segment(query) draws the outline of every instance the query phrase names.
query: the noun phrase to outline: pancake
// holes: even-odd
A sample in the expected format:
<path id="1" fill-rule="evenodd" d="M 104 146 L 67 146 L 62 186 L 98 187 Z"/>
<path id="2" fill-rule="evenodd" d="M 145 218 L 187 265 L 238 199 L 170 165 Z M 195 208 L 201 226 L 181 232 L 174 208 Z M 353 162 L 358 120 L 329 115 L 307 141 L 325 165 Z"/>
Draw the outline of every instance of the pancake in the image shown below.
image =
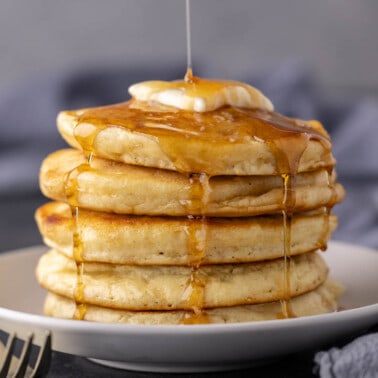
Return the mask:
<path id="1" fill-rule="evenodd" d="M 221 216 L 247 216 L 281 212 L 283 208 L 283 179 L 279 176 L 225 176 L 213 177 L 208 180 L 200 175 L 190 176 L 170 171 L 134 166 L 94 157 L 89 165 L 81 151 L 67 149 L 58 151 L 47 157 L 42 164 L 40 174 L 40 187 L 45 196 L 55 200 L 66 201 L 67 188 L 71 194 L 70 203 L 75 206 L 98 211 L 112 212 L 124 214 L 181 216 L 192 215 Z M 344 191 L 341 185 L 335 182 L 335 175 L 329 175 L 326 169 L 300 174 L 296 176 L 294 212 L 311 210 L 324 206 L 331 207 L 343 199 Z"/>
<path id="2" fill-rule="evenodd" d="M 205 173 L 209 175 L 270 175 L 283 173 L 280 165 L 283 159 L 278 149 L 286 152 L 287 148 L 281 145 L 282 138 L 293 146 L 303 145 L 297 171 L 304 172 L 335 165 L 335 161 L 331 153 L 331 146 L 328 135 L 320 123 L 316 121 L 305 121 L 287 118 L 274 112 L 260 109 L 247 109 L 228 106 L 209 112 L 202 113 L 180 110 L 150 102 L 140 102 L 132 100 L 128 102 L 104 107 L 61 112 L 57 119 L 58 129 L 62 136 L 72 147 L 90 152 L 97 156 L 125 163 L 191 173 Z"/>
<path id="3" fill-rule="evenodd" d="M 287 118 L 273 111 L 273 105 L 260 91 L 245 84 L 232 81 L 199 79 L 188 70 L 185 80 L 170 82 L 151 81 L 136 84 L 128 89 L 133 98 L 128 102 L 96 108 L 61 112 L 57 117 L 58 130 L 73 149 L 57 151 L 44 160 L 40 173 L 40 187 L 45 196 L 57 202 L 48 203 L 37 210 L 36 221 L 46 244 L 52 248 L 40 258 L 36 270 L 37 280 L 48 292 L 44 310 L 48 315 L 82 320 L 136 324 L 187 324 L 253 321 L 311 315 L 334 311 L 340 286 L 327 280 L 329 270 L 317 249 L 325 249 L 338 218 L 330 212 L 332 207 L 344 198 L 344 190 L 336 180 L 335 165 L 330 137 L 319 122 Z"/>
<path id="4" fill-rule="evenodd" d="M 73 232 L 75 225 L 82 244 L 81 259 L 85 262 L 101 262 L 117 264 L 142 265 L 184 265 L 200 263 L 204 264 L 248 262 L 279 258 L 283 256 L 283 247 L 282 216 L 266 216 L 242 218 L 221 218 L 195 219 L 168 217 L 154 217 L 121 215 L 97 212 L 80 209 L 76 226 L 69 205 L 61 202 L 51 202 L 40 207 L 36 213 L 37 224 L 46 244 L 73 258 Z M 299 213 L 293 216 L 291 226 L 291 256 L 325 247 L 331 233 L 337 226 L 337 216 L 321 213 Z M 205 243 L 201 257 L 196 254 L 195 245 L 199 239 L 195 232 L 206 232 Z"/>
<path id="5" fill-rule="evenodd" d="M 286 295 L 283 282 L 284 259 L 278 259 L 265 262 L 234 264 L 222 264 L 202 266 L 196 269 L 183 266 L 134 266 L 94 263 L 86 263 L 84 273 L 81 277 L 83 291 L 79 294 L 83 303 L 128 310 L 161 310 L 207 308 L 262 303 L 284 299 Z M 44 288 L 59 295 L 74 299 L 77 292 L 78 277 L 75 261 L 54 250 L 52 250 L 41 257 L 36 270 L 37 279 Z M 327 279 L 328 268 L 319 254 L 311 252 L 290 258 L 289 287 L 291 298 L 315 289 Z"/>
<path id="6" fill-rule="evenodd" d="M 88 305 L 83 320 L 98 322 L 104 322 L 134 324 L 145 325 L 167 325 L 184 324 L 191 320 L 193 316 L 192 312 L 184 311 L 127 311 L 90 305 Z M 204 310 L 201 316 L 205 318 L 208 323 L 226 323 L 245 322 L 271 320 L 277 319 L 281 312 L 281 306 L 279 302 L 272 302 L 263 304 L 226 307 L 222 307 Z M 332 281 L 328 280 L 326 282 L 313 291 L 303 294 L 292 299 L 290 303 L 292 312 L 298 317 L 317 315 L 335 311 L 337 310 L 337 300 L 343 289 L 340 285 Z M 72 319 L 74 315 L 76 307 L 73 300 L 49 292 L 45 301 L 44 311 L 46 315 L 55 317 Z"/>

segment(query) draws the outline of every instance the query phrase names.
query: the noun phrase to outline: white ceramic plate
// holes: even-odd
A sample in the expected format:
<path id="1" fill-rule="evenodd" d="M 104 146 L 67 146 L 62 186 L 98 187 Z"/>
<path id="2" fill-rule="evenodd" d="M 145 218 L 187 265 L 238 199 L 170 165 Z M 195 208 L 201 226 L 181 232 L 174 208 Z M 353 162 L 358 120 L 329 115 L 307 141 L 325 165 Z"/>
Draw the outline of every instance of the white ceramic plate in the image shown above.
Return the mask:
<path id="1" fill-rule="evenodd" d="M 141 326 L 84 322 L 51 318 L 41 315 L 44 291 L 38 287 L 34 277 L 34 268 L 39 257 L 46 249 L 42 247 L 31 248 L 0 255 L 0 328 L 6 331 L 13 329 L 20 334 L 33 330 L 41 330 L 50 329 L 53 333 L 53 346 L 55 350 L 101 360 L 104 364 L 136 370 L 172 372 L 186 372 L 224 370 L 247 366 L 308 348 L 314 348 L 331 343 L 341 337 L 351 335 L 376 323 L 378 319 L 378 252 L 362 247 L 336 242 L 332 242 L 324 255 L 331 270 L 331 275 L 346 286 L 347 290 L 341 301 L 341 306 L 347 310 L 335 313 L 294 319 L 220 325 L 167 326 Z"/>

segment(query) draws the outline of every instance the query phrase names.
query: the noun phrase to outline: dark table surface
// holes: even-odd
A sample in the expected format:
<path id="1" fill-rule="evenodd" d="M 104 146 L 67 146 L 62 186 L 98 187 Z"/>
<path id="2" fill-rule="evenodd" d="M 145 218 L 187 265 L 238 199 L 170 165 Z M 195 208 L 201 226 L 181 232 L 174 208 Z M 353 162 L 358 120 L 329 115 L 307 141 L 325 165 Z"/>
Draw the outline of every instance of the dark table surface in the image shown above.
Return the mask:
<path id="1" fill-rule="evenodd" d="M 96 364 L 88 360 L 64 354 L 56 353 L 53 359 L 53 363 L 50 370 L 51 377 L 115 377 L 113 378 L 122 377 L 138 378 L 147 377 L 165 377 L 168 373 L 153 373 L 137 372 L 113 369 Z M 168 374 L 172 377 L 192 376 L 201 377 L 261 377 L 312 377 L 312 357 L 311 352 L 300 356 L 291 357 L 276 363 L 260 367 L 243 370 L 237 370 L 230 372 L 201 373 L 193 374 Z"/>
<path id="2" fill-rule="evenodd" d="M 263 377 L 287 377 L 289 378 L 318 377 L 317 368 L 314 363 L 314 355 L 319 350 L 306 350 L 296 354 L 287 355 L 277 360 L 268 360 L 257 366 L 252 366 L 246 369 L 221 372 L 193 373 L 164 373 L 142 372 L 116 369 L 104 366 L 93 362 L 86 358 L 58 352 L 53 352 L 48 377 L 62 378 L 79 377 L 107 377 L 111 378 L 124 377 L 136 378 L 151 377 L 164 377 L 168 376 L 173 377 L 223 377 L 227 378 L 238 377 L 252 377 L 256 378 Z M 324 345 L 324 348 L 335 347 L 341 347 L 355 338 L 368 332 L 378 332 L 378 324 L 374 327 L 357 334 L 349 335 L 330 345 Z M 5 345 L 7 338 L 7 334 L 0 330 L 0 341 Z"/>
<path id="3" fill-rule="evenodd" d="M 248 369 L 224 372 L 186 374 L 169 374 L 170 377 L 181 377 L 185 376 L 206 377 L 223 377 L 227 378 L 236 377 L 252 377 L 256 378 L 263 377 L 289 377 L 293 378 L 300 377 L 314 377 L 318 376 L 313 372 L 313 352 L 307 352 L 296 355 L 289 356 L 277 362 L 269 363 L 266 365 Z M 53 357 L 53 362 L 51 367 L 49 376 L 54 377 L 115 377 L 113 378 L 122 377 L 138 378 L 151 377 L 166 377 L 168 373 L 155 373 L 137 372 L 113 369 L 96 364 L 86 359 L 81 358 L 65 354 L 55 353 Z"/>

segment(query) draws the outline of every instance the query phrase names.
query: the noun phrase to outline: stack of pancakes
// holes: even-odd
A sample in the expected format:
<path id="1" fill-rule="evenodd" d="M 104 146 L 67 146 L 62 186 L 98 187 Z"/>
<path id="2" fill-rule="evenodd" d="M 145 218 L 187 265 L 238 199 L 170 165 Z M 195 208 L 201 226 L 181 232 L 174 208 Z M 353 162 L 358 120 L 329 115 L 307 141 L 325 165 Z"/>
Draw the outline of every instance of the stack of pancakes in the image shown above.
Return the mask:
<path id="1" fill-rule="evenodd" d="M 206 112 L 187 111 L 158 103 L 133 99 L 124 103 L 97 108 L 61 112 L 58 117 L 58 130 L 72 148 L 55 152 L 46 158 L 41 167 L 40 179 L 41 191 L 53 201 L 36 210 L 36 219 L 45 243 L 52 249 L 42 256 L 37 267 L 38 282 L 49 291 L 45 304 L 45 313 L 52 316 L 94 321 L 146 324 L 186 324 L 232 322 L 263 320 L 319 314 L 336 310 L 340 286 L 328 279 L 328 268 L 317 250 L 325 248 L 338 220 L 330 209 L 344 197 L 343 188 L 336 180 L 329 136 L 318 122 L 289 119 L 270 110 L 255 108 L 250 109 L 228 105 Z"/>

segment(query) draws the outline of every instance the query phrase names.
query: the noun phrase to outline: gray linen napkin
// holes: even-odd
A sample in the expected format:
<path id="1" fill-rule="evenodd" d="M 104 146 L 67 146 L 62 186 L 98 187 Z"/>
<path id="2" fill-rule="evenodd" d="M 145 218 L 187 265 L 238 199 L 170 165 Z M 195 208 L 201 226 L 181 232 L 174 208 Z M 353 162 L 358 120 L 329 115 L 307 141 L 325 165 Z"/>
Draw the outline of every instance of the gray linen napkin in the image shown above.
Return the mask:
<path id="1" fill-rule="evenodd" d="M 372 333 L 358 338 L 353 341 L 342 348 L 332 348 L 327 351 L 322 351 L 317 353 L 314 360 L 318 367 L 319 371 L 319 376 L 322 378 L 378 378 L 378 333 Z"/>

